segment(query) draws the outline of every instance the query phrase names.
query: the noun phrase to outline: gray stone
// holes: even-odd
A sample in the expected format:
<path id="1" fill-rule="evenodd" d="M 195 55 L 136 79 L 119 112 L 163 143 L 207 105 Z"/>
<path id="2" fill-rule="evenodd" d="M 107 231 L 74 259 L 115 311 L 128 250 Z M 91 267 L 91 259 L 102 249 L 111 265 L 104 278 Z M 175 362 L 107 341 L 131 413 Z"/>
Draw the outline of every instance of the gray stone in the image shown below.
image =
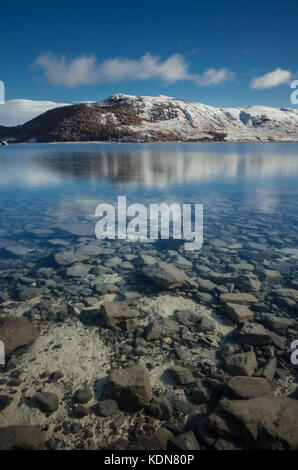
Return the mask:
<path id="1" fill-rule="evenodd" d="M 183 367 L 176 366 L 171 369 L 171 371 L 175 381 L 180 385 L 187 385 L 194 384 L 195 382 L 195 378 L 194 378 L 191 370 Z"/>
<path id="2" fill-rule="evenodd" d="M 108 383 L 113 396 L 116 400 L 120 408 L 129 411 L 136 411 L 144 407 L 149 405 L 152 395 L 149 375 L 146 369 L 139 366 L 124 369 L 120 369 L 111 373 L 108 379 Z"/>
<path id="3" fill-rule="evenodd" d="M 78 264 L 74 264 L 68 268 L 67 267 L 66 274 L 66 275 L 70 277 L 74 277 L 85 278 L 89 273 L 93 266 L 85 264 L 77 263 Z"/>
<path id="4" fill-rule="evenodd" d="M 88 415 L 89 415 L 89 409 L 81 404 L 73 409 L 73 416 L 78 419 L 81 419 Z"/>
<path id="5" fill-rule="evenodd" d="M 168 448 L 171 450 L 175 450 L 182 451 L 187 450 L 189 451 L 200 450 L 200 447 L 193 431 L 189 431 L 189 432 L 181 434 L 169 440 Z"/>
<path id="6" fill-rule="evenodd" d="M 201 385 L 190 390 L 190 399 L 193 403 L 197 404 L 201 404 L 206 403 L 210 400 L 211 396 L 209 392 L 206 388 Z"/>
<path id="7" fill-rule="evenodd" d="M 118 256 L 116 256 L 109 258 L 104 264 L 105 268 L 106 267 L 112 268 L 117 266 L 121 264 L 122 263 L 122 259 Z"/>
<path id="8" fill-rule="evenodd" d="M 252 273 L 251 273 L 240 276 L 235 282 L 235 287 L 240 290 L 247 291 L 252 291 L 257 292 L 259 291 L 261 287 L 261 283 L 258 279 L 258 277 Z"/>
<path id="9" fill-rule="evenodd" d="M 55 411 L 59 408 L 59 398 L 55 393 L 49 392 L 42 392 L 40 393 L 36 393 L 34 397 L 38 405 L 42 411 L 51 413 Z"/>
<path id="10" fill-rule="evenodd" d="M 24 425 L 19 426 L 12 426 L 0 428 L 0 450 L 43 450 L 45 447 L 44 436 L 41 430 L 38 426 Z"/>
<path id="11" fill-rule="evenodd" d="M 157 340 L 168 337 L 176 336 L 180 328 L 179 324 L 175 321 L 167 319 L 160 319 L 162 320 L 157 320 L 153 322 L 146 328 L 145 333 L 145 337 L 147 341 Z"/>
<path id="12" fill-rule="evenodd" d="M 267 363 L 261 372 L 261 376 L 265 378 L 269 382 L 271 382 L 272 381 L 275 374 L 276 369 L 277 365 L 277 361 L 276 357 L 272 357 Z"/>
<path id="13" fill-rule="evenodd" d="M 88 255 L 82 253 L 76 250 L 71 249 L 67 249 L 62 251 L 55 254 L 55 260 L 58 265 L 66 266 L 70 265 L 84 261 L 88 259 Z"/>
<path id="14" fill-rule="evenodd" d="M 156 258 L 152 256 L 144 254 L 140 254 L 136 261 L 135 260 L 136 265 L 144 266 L 145 265 L 152 265 L 156 263 Z"/>
<path id="15" fill-rule="evenodd" d="M 97 415 L 106 417 L 113 416 L 117 414 L 118 414 L 119 410 L 118 406 L 117 401 L 109 399 L 97 403 L 96 408 L 96 413 Z"/>
<path id="16" fill-rule="evenodd" d="M 253 350 L 245 353 L 238 353 L 230 355 L 225 358 L 225 366 L 228 373 L 234 376 L 238 375 L 243 376 L 252 376 L 257 366 L 256 356 Z"/>
<path id="17" fill-rule="evenodd" d="M 257 273 L 259 277 L 262 281 L 265 281 L 272 284 L 280 281 L 284 278 L 283 277 L 280 272 L 273 270 L 265 269 L 261 269 L 263 270 L 258 270 Z"/>
<path id="18" fill-rule="evenodd" d="M 29 287 L 25 286 L 17 289 L 18 299 L 22 301 L 25 301 L 30 299 L 35 298 L 41 295 L 41 290 L 35 287 Z"/>
<path id="19" fill-rule="evenodd" d="M 92 393 L 90 390 L 86 389 L 81 389 L 77 391 L 75 395 L 75 398 L 78 403 L 85 404 L 89 402 L 92 398 Z"/>
<path id="20" fill-rule="evenodd" d="M 198 285 L 199 291 L 206 293 L 210 293 L 215 289 L 217 288 L 217 285 L 210 281 L 211 280 L 200 279 L 197 281 Z"/>
<path id="21" fill-rule="evenodd" d="M 13 397 L 6 395 L 0 395 L 0 412 L 7 408 L 12 402 L 13 401 Z"/>
<path id="22" fill-rule="evenodd" d="M 257 298 L 251 294 L 247 293 L 238 293 L 234 292 L 236 293 L 228 293 L 220 294 L 220 299 L 223 303 L 227 304 L 231 304 L 248 305 L 259 302 Z"/>
<path id="23" fill-rule="evenodd" d="M 271 314 L 263 313 L 262 318 L 266 326 L 270 329 L 277 329 L 275 330 L 286 329 L 290 328 L 294 325 L 294 321 L 286 318 L 281 317 L 277 317 Z"/>
<path id="24" fill-rule="evenodd" d="M 266 330 L 262 324 L 245 322 L 243 325 L 238 335 L 238 340 L 239 344 L 256 346 L 267 345 L 271 343 L 271 338 L 270 333 Z"/>
<path id="25" fill-rule="evenodd" d="M 22 347 L 26 347 L 33 343 L 37 338 L 39 334 L 36 328 L 31 324 L 27 318 L 12 317 L 10 318 L 4 318 L 0 319 L 0 340 L 4 343 L 5 347 L 5 354 L 7 359 L 13 352 L 17 353 L 17 350 Z"/>
<path id="26" fill-rule="evenodd" d="M 115 302 L 109 301 L 102 304 L 100 310 L 103 318 L 106 324 L 111 327 L 123 321 L 134 318 L 138 316 L 137 310 L 130 308 L 126 302 Z"/>
<path id="27" fill-rule="evenodd" d="M 209 428 L 216 433 L 224 437 L 234 437 L 239 438 L 245 442 L 250 449 L 267 450 L 298 450 L 298 401 L 287 397 L 263 396 L 246 400 L 232 400 L 222 399 L 216 409 L 209 418 Z"/>
<path id="28" fill-rule="evenodd" d="M 148 411 L 149 414 L 154 417 L 161 420 L 170 420 L 172 416 L 173 412 L 173 408 L 170 402 L 165 398 L 154 398 L 150 403 L 150 405 Z"/>
<path id="29" fill-rule="evenodd" d="M 18 245 L 7 245 L 6 244 L 5 249 L 6 252 L 14 257 L 24 257 L 28 255 L 28 250 L 26 247 Z"/>
<path id="30" fill-rule="evenodd" d="M 254 316 L 253 312 L 246 306 L 244 305 L 232 304 L 228 303 L 226 304 L 225 305 L 225 312 L 230 319 L 236 323 L 243 323 L 247 321 L 253 320 Z"/>
<path id="31" fill-rule="evenodd" d="M 263 378 L 258 377 L 233 376 L 228 382 L 227 386 L 227 390 L 234 398 L 239 399 L 248 399 L 266 395 L 272 395 L 272 389 L 268 381 Z"/>
<path id="32" fill-rule="evenodd" d="M 196 408 L 194 405 L 185 400 L 179 399 L 174 399 L 172 402 L 173 408 L 180 413 L 187 415 L 190 415 L 195 412 Z"/>
<path id="33" fill-rule="evenodd" d="M 208 317 L 203 317 L 198 326 L 199 331 L 206 333 L 214 333 L 216 329 L 216 323 L 213 319 Z"/>
<path id="34" fill-rule="evenodd" d="M 146 266 L 143 269 L 143 273 L 147 278 L 160 287 L 171 289 L 179 287 L 195 286 L 196 284 L 183 272 L 185 271 L 179 270 L 176 266 L 163 262 L 159 262 L 154 265 Z"/>

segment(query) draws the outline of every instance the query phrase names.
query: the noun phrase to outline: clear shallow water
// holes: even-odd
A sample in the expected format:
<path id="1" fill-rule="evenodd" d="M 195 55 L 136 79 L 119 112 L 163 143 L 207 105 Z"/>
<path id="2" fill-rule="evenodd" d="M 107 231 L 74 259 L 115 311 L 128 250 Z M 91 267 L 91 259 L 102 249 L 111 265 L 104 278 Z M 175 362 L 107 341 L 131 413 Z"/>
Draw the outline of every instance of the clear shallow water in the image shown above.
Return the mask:
<path id="1" fill-rule="evenodd" d="M 3 425 L 36 423 L 37 415 L 26 408 L 38 389 L 47 390 L 48 374 L 44 379 L 43 371 L 62 371 L 64 378 L 55 386 L 65 407 L 40 422 L 42 428 L 46 423 L 47 435 L 64 448 L 79 448 L 82 441 L 85 448 L 106 448 L 106 442 L 114 444 L 117 437 L 131 437 L 130 430 L 140 423 L 140 415 L 129 415 L 129 426 L 114 428 L 93 413 L 86 419 L 82 434 L 60 431 L 62 421 L 74 417 L 70 397 L 78 390 L 86 387 L 95 392 L 94 398 L 100 401 L 110 397 L 105 386 L 108 371 L 138 364 L 146 365 L 155 394 L 183 404 L 183 390 L 173 386 L 169 371 L 174 364 L 186 366 L 205 387 L 204 377 L 227 379 L 224 348 L 230 342 L 233 351 L 236 328 L 227 316 L 220 294 L 236 290 L 255 295 L 251 308 L 254 320 L 265 325 L 263 314 L 296 319 L 298 314 L 297 249 L 298 144 L 170 145 L 12 145 L 0 149 L 0 316 L 26 316 L 39 327 L 43 339 L 18 366 L 22 373 L 22 384 L 14 398 L 18 403 L 8 409 Z M 118 195 L 126 195 L 129 202 L 191 202 L 204 204 L 204 243 L 201 251 L 183 251 L 183 246 L 166 241 L 153 243 L 100 240 L 95 240 L 95 207 L 101 202 L 116 203 Z M 297 330 L 273 328 L 276 334 L 273 346 L 255 346 L 258 364 L 255 375 L 264 374 L 271 382 L 272 354 L 276 354 L 278 371 L 274 378 L 282 377 L 277 392 L 287 396 L 297 389 L 297 366 L 291 365 L 289 349 L 291 342 L 297 339 Z M 198 283 L 192 289 L 162 290 L 141 273 L 140 253 L 175 265 Z M 111 297 L 117 300 L 137 301 L 136 308 L 142 327 L 136 330 L 123 323 L 108 329 L 99 312 L 99 303 Z M 143 335 L 143 328 L 157 318 L 172 318 L 180 322 L 180 333 L 172 338 L 154 342 L 154 347 L 137 347 L 136 336 Z M 195 321 L 188 327 L 185 321 L 189 312 L 202 312 L 215 322 L 216 331 Z M 95 432 L 96 441 L 85 439 L 86 425 Z M 1 393 L 12 395 L 11 380 L 2 386 Z M 172 421 L 180 427 L 183 417 L 175 412 Z M 278 271 L 272 282 L 267 280 L 268 270 Z M 236 345 L 236 351 L 246 351 L 246 346 Z M 63 256 L 69 256 L 69 264 L 61 262 Z M 177 353 L 177 349 L 184 352 L 185 360 Z M 252 272 L 261 282 L 249 277 Z M 75 260 L 77 253 L 86 257 Z"/>
<path id="2" fill-rule="evenodd" d="M 242 231 L 254 240 L 265 237 L 270 246 L 270 238 L 279 239 L 280 247 L 295 248 L 298 198 L 298 144 L 285 144 L 158 144 L 149 145 L 119 144 L 102 144 L 12 145 L 0 150 L 0 224 L 11 236 L 23 230 L 53 227 L 60 223 L 89 222 L 95 224 L 94 215 L 95 207 L 101 202 L 116 203 L 118 195 L 126 195 L 129 203 L 136 202 L 157 202 L 204 203 L 204 240 L 223 237 L 226 229 L 231 235 L 231 229 L 234 241 L 241 241 Z"/>

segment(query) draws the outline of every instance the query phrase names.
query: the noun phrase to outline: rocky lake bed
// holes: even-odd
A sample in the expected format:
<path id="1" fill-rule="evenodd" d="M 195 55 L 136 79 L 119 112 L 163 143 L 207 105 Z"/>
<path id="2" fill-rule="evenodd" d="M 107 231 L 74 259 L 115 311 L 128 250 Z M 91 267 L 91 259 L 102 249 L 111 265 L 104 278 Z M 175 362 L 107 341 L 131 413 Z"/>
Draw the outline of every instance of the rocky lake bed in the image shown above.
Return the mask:
<path id="1" fill-rule="evenodd" d="M 0 338 L 5 347 L 5 363 L 0 368 L 0 449 L 97 450 L 192 450 L 298 449 L 298 390 L 294 343 L 298 338 L 297 159 L 294 144 L 251 146 L 247 144 L 200 146 L 183 144 L 167 147 L 108 145 L 51 145 L 26 144 L 5 147 L 0 157 Z M 127 196 L 130 202 L 204 203 L 204 241 L 201 250 L 185 250 L 184 240 L 100 240 L 95 237 L 95 207 L 101 202 L 116 202 L 118 194 Z"/>
<path id="2" fill-rule="evenodd" d="M 236 241 L 227 229 L 221 228 L 218 238 L 207 239 L 200 251 L 184 251 L 182 243 L 174 240 L 143 243 L 101 240 L 77 234 L 78 223 L 38 231 L 28 227 L 8 237 L 4 229 L 1 233 L 0 286 L 1 303 L 0 336 L 6 347 L 6 364 L 0 372 L 0 448 L 97 449 L 168 449 L 185 450 L 210 449 L 296 449 L 298 445 L 298 412 L 296 367 L 291 362 L 291 344 L 298 336 L 298 289 L 295 250 L 284 250 L 272 231 L 269 237 L 264 232 L 251 241 L 244 228 Z M 260 229 L 264 223 L 257 219 L 249 221 Z M 288 232 L 287 248 L 295 232 Z"/>

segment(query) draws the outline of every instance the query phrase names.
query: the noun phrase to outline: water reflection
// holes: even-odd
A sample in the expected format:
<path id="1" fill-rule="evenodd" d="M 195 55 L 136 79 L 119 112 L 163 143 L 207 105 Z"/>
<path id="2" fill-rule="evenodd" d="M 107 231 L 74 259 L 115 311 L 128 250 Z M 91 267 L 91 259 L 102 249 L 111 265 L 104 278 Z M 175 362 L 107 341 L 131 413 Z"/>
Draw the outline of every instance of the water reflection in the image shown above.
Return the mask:
<path id="1" fill-rule="evenodd" d="M 66 184 L 64 182 L 80 179 L 95 183 L 99 180 L 107 180 L 117 186 L 137 186 L 151 188 L 158 187 L 162 188 L 174 184 L 207 181 L 245 179 L 249 180 L 277 178 L 292 178 L 298 176 L 298 144 L 283 144 L 282 151 L 278 145 L 265 144 L 261 145 L 247 144 L 231 146 L 222 145 L 196 146 L 187 145 L 181 146 L 130 146 L 97 146 L 70 145 L 40 146 L 11 146 L 8 150 L 4 149 L 0 154 L 0 183 L 2 187 L 16 185 L 35 187 Z"/>

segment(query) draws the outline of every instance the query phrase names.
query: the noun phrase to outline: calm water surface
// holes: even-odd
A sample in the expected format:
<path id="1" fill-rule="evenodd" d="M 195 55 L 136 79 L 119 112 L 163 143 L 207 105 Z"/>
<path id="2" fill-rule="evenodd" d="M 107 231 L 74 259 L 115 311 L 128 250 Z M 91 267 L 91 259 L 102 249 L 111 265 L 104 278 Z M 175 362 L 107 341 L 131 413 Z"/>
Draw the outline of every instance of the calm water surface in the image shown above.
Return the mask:
<path id="1" fill-rule="evenodd" d="M 295 225 L 297 221 L 298 165 L 298 144 L 172 144 L 156 145 L 112 144 L 103 145 L 89 144 L 35 145 L 23 144 L 0 149 L 0 188 L 1 226 L 12 234 L 27 228 L 50 227 L 62 221 L 84 221 L 93 216 L 96 205 L 101 202 L 117 202 L 117 195 L 126 195 L 129 202 L 195 202 L 204 204 L 205 228 L 205 237 L 218 237 L 222 228 L 244 223 L 251 236 L 255 237 L 252 219 L 256 218 L 266 224 L 268 231 L 261 236 L 277 236 L 285 246 L 294 244 Z M 209 222 L 213 224 L 213 233 L 207 229 Z M 290 234 L 291 243 L 286 241 Z"/>
<path id="2" fill-rule="evenodd" d="M 204 242 L 203 251 L 213 246 L 215 251 L 206 251 L 209 257 L 220 255 L 220 260 L 228 265 L 238 260 L 239 251 L 245 244 L 254 243 L 268 250 L 274 249 L 274 255 L 264 262 L 268 265 L 289 261 L 294 271 L 297 264 L 298 144 L 159 144 L 149 145 L 127 144 L 35 144 L 11 145 L 0 150 L 0 225 L 3 248 L 8 240 L 26 245 L 34 253 L 40 247 L 48 246 L 44 236 L 30 241 L 30 230 L 50 228 L 54 233 L 47 238 L 61 239 L 69 235 L 67 227 L 83 225 L 86 231 L 71 234 L 75 237 L 93 237 L 96 220 L 94 216 L 95 207 L 102 202 L 116 203 L 118 195 L 127 195 L 128 203 L 141 202 L 146 204 L 157 202 L 204 203 Z M 74 238 L 80 243 L 87 240 Z M 51 250 L 58 249 L 52 243 Z M 142 245 L 138 245 L 138 250 L 142 249 Z"/>

